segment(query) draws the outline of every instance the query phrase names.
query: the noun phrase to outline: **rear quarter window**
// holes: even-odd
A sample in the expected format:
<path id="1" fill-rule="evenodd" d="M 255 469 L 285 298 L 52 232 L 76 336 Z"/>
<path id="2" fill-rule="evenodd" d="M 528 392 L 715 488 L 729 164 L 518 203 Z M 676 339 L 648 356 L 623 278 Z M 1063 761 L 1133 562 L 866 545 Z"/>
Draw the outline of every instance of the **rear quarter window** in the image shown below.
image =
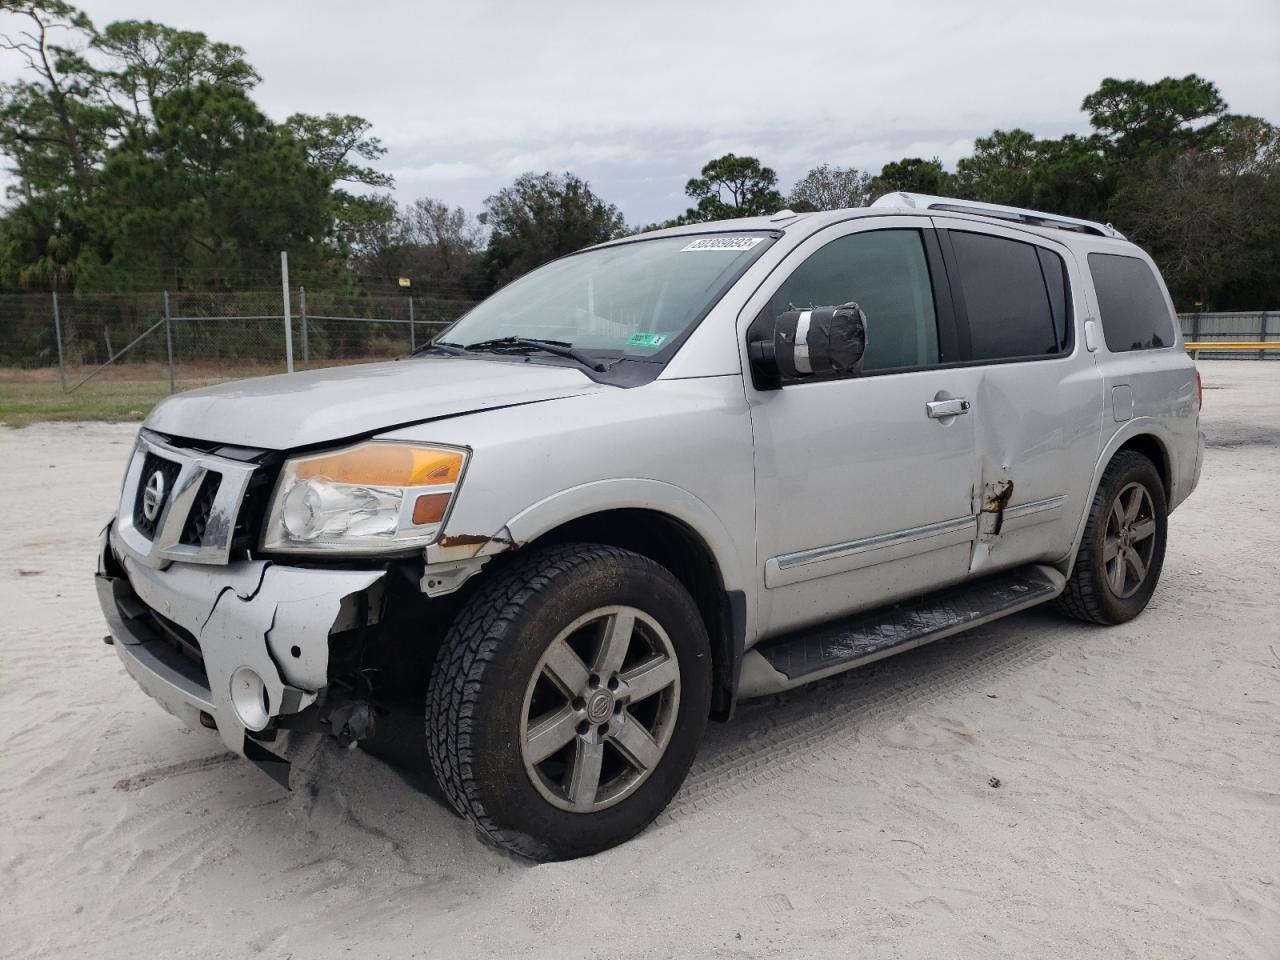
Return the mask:
<path id="1" fill-rule="evenodd" d="M 1170 347 L 1176 342 L 1171 315 L 1152 270 L 1146 262 L 1135 257 L 1110 254 L 1090 253 L 1088 259 L 1098 300 L 1100 317 L 1107 346 L 1111 352 L 1123 352 Z"/>

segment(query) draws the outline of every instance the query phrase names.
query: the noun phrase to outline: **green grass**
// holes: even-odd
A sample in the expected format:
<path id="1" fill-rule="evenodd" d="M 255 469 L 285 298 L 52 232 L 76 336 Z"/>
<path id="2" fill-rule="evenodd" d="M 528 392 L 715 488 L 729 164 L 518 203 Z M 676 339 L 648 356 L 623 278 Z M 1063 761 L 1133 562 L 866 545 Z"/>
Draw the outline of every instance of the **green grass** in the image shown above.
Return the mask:
<path id="1" fill-rule="evenodd" d="M 155 404 L 169 395 L 168 369 L 164 365 L 134 364 L 121 366 L 105 371 L 67 395 L 62 391 L 56 369 L 31 370 L 0 368 L 0 425 L 20 427 L 36 422 L 64 420 L 141 421 Z M 281 371 L 266 366 L 230 369 L 213 366 L 187 365 L 179 371 L 176 387 L 180 391 L 229 380 Z M 73 386 L 91 371 L 73 369 L 68 371 L 68 384 Z"/>

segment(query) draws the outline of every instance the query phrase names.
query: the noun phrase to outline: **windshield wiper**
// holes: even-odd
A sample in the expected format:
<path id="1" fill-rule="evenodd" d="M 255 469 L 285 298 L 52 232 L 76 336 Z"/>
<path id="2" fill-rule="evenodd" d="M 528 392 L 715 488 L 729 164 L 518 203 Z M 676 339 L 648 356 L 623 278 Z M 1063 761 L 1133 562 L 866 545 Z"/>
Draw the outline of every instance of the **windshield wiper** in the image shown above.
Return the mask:
<path id="1" fill-rule="evenodd" d="M 610 368 L 604 363 L 563 341 L 508 336 L 480 341 L 466 345 L 465 351 L 499 351 L 505 349 L 540 350 L 547 353 L 572 359 L 595 372 L 605 372 Z"/>
<path id="2" fill-rule="evenodd" d="M 465 356 L 469 352 L 467 347 L 460 344 L 436 340 L 438 341 L 429 341 L 419 346 L 411 352 L 410 356 L 416 356 L 429 351 L 436 350 L 450 355 Z"/>

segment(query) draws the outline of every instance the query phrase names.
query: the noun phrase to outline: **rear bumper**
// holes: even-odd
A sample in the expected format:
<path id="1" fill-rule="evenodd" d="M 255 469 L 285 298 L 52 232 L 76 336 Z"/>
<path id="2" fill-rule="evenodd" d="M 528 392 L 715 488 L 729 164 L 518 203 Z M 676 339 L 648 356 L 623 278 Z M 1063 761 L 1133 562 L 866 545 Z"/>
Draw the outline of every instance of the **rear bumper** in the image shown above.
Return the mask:
<path id="1" fill-rule="evenodd" d="M 174 563 L 162 570 L 139 564 L 119 541 L 113 524 L 104 531 L 97 576 L 98 599 L 122 664 L 142 689 L 166 710 L 194 729 L 212 723 L 227 748 L 253 761 L 287 786 L 288 764 L 262 744 L 273 738 L 276 719 L 310 707 L 328 684 L 329 633 L 352 626 L 357 607 L 353 598 L 385 576 L 383 570 L 340 570 L 299 568 L 262 561 L 245 561 L 219 566 Z M 243 690 L 236 706 L 231 678 L 244 667 L 261 679 L 261 714 L 246 727 Z"/>

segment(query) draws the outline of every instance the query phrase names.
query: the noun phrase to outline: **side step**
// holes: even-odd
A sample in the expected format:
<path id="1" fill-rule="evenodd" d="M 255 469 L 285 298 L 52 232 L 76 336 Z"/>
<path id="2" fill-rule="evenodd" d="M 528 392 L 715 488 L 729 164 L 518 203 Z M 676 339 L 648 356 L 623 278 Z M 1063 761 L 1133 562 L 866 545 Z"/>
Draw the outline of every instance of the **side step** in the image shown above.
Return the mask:
<path id="1" fill-rule="evenodd" d="M 774 693 L 898 653 L 1050 600 L 1060 593 L 1066 582 L 1058 570 L 1040 565 L 1030 565 L 958 585 L 766 641 L 746 654 L 738 697 L 742 699 Z"/>

